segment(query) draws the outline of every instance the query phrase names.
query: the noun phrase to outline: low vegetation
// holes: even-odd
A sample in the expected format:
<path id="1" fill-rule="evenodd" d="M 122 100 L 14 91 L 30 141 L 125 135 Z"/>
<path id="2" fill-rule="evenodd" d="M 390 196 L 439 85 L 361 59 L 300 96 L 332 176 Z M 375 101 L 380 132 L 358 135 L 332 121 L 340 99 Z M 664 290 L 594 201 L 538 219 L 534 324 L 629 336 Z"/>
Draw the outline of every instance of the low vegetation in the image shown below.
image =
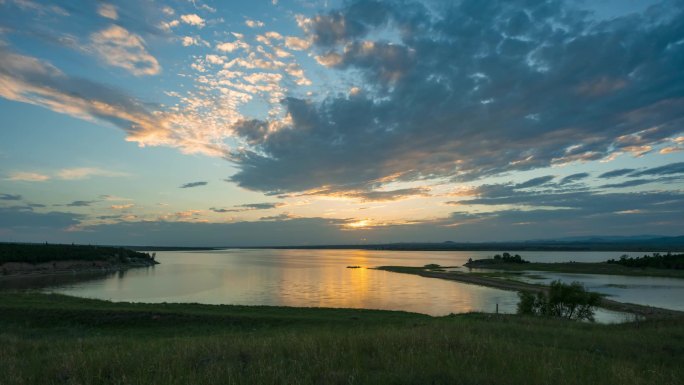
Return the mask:
<path id="1" fill-rule="evenodd" d="M 135 251 L 121 247 L 113 247 L 82 245 L 48 244 L 31 244 L 9 243 L 0 243 L 0 264 L 10 262 L 19 262 L 35 264 L 39 263 L 70 260 L 87 261 L 107 261 L 115 263 L 124 263 L 133 259 L 150 260 L 154 260 L 154 255 Z"/>
<path id="2" fill-rule="evenodd" d="M 535 294 L 525 291 L 518 293 L 520 300 L 517 307 L 518 314 L 532 315 L 561 318 L 572 320 L 581 320 L 594 321 L 594 316 L 596 308 L 601 302 L 601 296 L 597 293 L 590 292 L 585 289 L 582 284 L 578 282 L 574 282 L 570 284 L 565 284 L 560 281 L 553 281 L 550 285 L 548 292 L 539 291 Z"/>
<path id="3" fill-rule="evenodd" d="M 584 262 L 565 262 L 545 263 L 529 262 L 520 257 L 521 261 L 516 262 L 518 255 L 510 257 L 506 261 L 503 257 L 474 260 L 470 259 L 464 266 L 473 269 L 485 269 L 507 271 L 540 271 L 566 273 L 587 274 L 622 275 L 631 276 L 650 276 L 663 277 L 684 278 L 684 254 L 671 254 L 661 255 L 656 253 L 652 256 L 645 256 L 641 258 L 629 258 L 624 256 L 617 260 L 612 259 L 605 262 L 588 263 Z"/>
<path id="4" fill-rule="evenodd" d="M 667 269 L 684 270 L 684 254 L 673 254 L 669 253 L 664 255 L 658 253 L 654 253 L 651 255 L 645 255 L 642 257 L 633 258 L 623 254 L 618 260 L 612 259 L 605 262 L 609 264 L 615 264 L 633 268 L 648 268 Z"/>
<path id="5" fill-rule="evenodd" d="M 548 318 L 508 315 L 470 314 L 435 318 L 412 313 L 345 309 L 322 309 L 249 306 L 217 306 L 186 304 L 131 304 L 82 299 L 50 294 L 0 292 L 0 381 L 3 385 L 24 384 L 209 384 L 222 383 L 245 384 L 287 383 L 308 384 L 597 384 L 681 384 L 684 380 L 684 324 L 680 319 L 647 321 L 615 325 L 601 325 Z"/>
<path id="6" fill-rule="evenodd" d="M 529 264 L 530 262 L 523 259 L 519 254 L 512 255 L 507 252 L 502 253 L 504 254 L 497 254 L 490 258 L 475 260 L 474 261 L 471 257 L 465 265 L 465 266 L 470 267 L 481 267 L 491 265 L 514 264 Z"/>

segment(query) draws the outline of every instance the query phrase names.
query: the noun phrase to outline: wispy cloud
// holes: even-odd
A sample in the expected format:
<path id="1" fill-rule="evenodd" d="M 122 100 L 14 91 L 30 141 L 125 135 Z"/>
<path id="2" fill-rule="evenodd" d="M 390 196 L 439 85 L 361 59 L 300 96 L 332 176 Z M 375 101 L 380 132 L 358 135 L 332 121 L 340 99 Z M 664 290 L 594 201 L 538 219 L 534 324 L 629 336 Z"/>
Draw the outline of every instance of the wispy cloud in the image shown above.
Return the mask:
<path id="1" fill-rule="evenodd" d="M 662 175 L 684 174 L 684 162 L 680 162 L 676 163 L 673 163 L 662 166 L 647 169 L 630 174 L 631 177 L 651 176 Z"/>
<path id="2" fill-rule="evenodd" d="M 237 206 L 235 207 L 238 207 L 255 210 L 264 210 L 276 208 L 284 206 L 284 204 L 282 203 L 252 203 L 250 204 L 245 204 Z"/>
<path id="3" fill-rule="evenodd" d="M 561 185 L 575 182 L 588 178 L 591 174 L 584 172 L 580 173 L 578 173 L 572 174 L 562 178 L 559 183 Z"/>
<path id="4" fill-rule="evenodd" d="M 131 198 L 127 198 L 111 195 L 100 195 L 99 198 L 106 201 L 110 201 L 114 202 L 121 201 L 129 201 L 133 200 Z"/>
<path id="5" fill-rule="evenodd" d="M 208 184 L 208 182 L 204 181 L 199 181 L 197 182 L 192 182 L 186 183 L 180 186 L 179 188 L 191 188 L 195 187 L 204 186 Z"/>
<path id="6" fill-rule="evenodd" d="M 135 206 L 135 205 L 131 203 L 129 204 L 123 204 L 115 205 L 111 205 L 110 208 L 116 210 L 123 210 L 131 208 Z"/>
<path id="7" fill-rule="evenodd" d="M 181 111 L 151 111 L 150 106 L 120 91 L 101 84 L 83 79 L 68 76 L 52 65 L 33 57 L 15 54 L 0 45 L 0 96 L 8 99 L 42 106 L 57 112 L 88 120 L 99 120 L 108 122 L 124 130 L 128 135 L 126 140 L 136 142 L 143 146 L 154 146 L 163 145 L 180 148 L 183 153 L 202 153 L 213 156 L 227 156 L 227 150 L 222 141 L 230 134 L 229 119 L 226 123 L 224 112 L 214 120 L 201 116 L 200 112 L 206 104 L 198 100 L 187 100 L 191 107 Z M 218 99 L 215 108 L 220 109 Z"/>
<path id="8" fill-rule="evenodd" d="M 78 168 L 67 168 L 61 169 L 55 172 L 40 172 L 16 172 L 10 173 L 7 180 L 18 181 L 23 181 L 40 182 L 52 179 L 71 180 L 76 180 L 87 179 L 91 177 L 125 177 L 130 175 L 130 174 L 123 172 L 90 167 L 80 167 Z"/>
<path id="9" fill-rule="evenodd" d="M 58 178 L 66 180 L 75 180 L 86 179 L 94 176 L 111 177 L 125 177 L 130 175 L 130 174 L 123 172 L 107 170 L 99 168 L 85 167 L 80 167 L 78 168 L 67 168 L 59 170 L 56 174 Z"/>
<path id="10" fill-rule="evenodd" d="M 116 25 L 112 25 L 107 28 L 91 35 L 90 39 L 92 48 L 104 62 L 112 66 L 119 67 L 125 69 L 134 75 L 138 76 L 145 75 L 155 75 L 161 72 L 161 67 L 156 58 L 147 51 L 144 40 L 140 36 L 130 32 L 121 26 Z"/>
<path id="11" fill-rule="evenodd" d="M 94 203 L 98 202 L 96 201 L 91 201 L 77 200 L 70 203 L 66 204 L 67 207 L 87 207 Z"/>
<path id="12" fill-rule="evenodd" d="M 255 203 L 245 204 L 233 206 L 234 208 L 230 209 L 222 208 L 211 207 L 210 211 L 217 213 L 240 212 L 250 211 L 257 210 L 266 210 L 278 208 L 285 206 L 287 204 L 276 202 L 273 203 L 269 202 L 264 203 Z"/>
<path id="13" fill-rule="evenodd" d="M 380 202 L 395 201 L 417 197 L 424 197 L 429 196 L 430 189 L 426 187 L 414 187 L 412 188 L 406 188 L 390 190 L 374 190 L 371 188 L 360 189 L 352 188 L 339 189 L 329 188 L 314 189 L 300 194 L 296 194 L 293 196 L 315 196 L 333 198 L 341 198 L 357 200 L 364 202 Z"/>
<path id="14" fill-rule="evenodd" d="M 115 6 L 111 4 L 103 3 L 98 6 L 98 10 L 97 10 L 99 15 L 105 18 L 113 20 L 117 20 L 118 18 L 118 14 L 116 6 Z"/>
<path id="15" fill-rule="evenodd" d="M 618 183 L 614 183 L 602 185 L 599 187 L 604 188 L 620 188 L 633 187 L 647 184 L 655 182 L 653 181 L 655 180 L 643 179 L 637 179 L 633 180 L 630 180 Z"/>
<path id="16" fill-rule="evenodd" d="M 0 200 L 13 201 L 21 200 L 22 198 L 22 196 L 17 194 L 10 194 L 2 193 L 4 194 L 0 194 Z"/>
<path id="17" fill-rule="evenodd" d="M 599 178 L 603 178 L 605 179 L 617 177 L 626 175 L 631 173 L 636 170 L 635 169 L 629 168 L 626 168 L 622 169 L 618 169 L 606 172 L 598 176 Z"/>
<path id="18" fill-rule="evenodd" d="M 50 180 L 50 176 L 34 172 L 15 172 L 11 173 L 7 179 L 13 181 L 19 181 L 40 182 Z"/>

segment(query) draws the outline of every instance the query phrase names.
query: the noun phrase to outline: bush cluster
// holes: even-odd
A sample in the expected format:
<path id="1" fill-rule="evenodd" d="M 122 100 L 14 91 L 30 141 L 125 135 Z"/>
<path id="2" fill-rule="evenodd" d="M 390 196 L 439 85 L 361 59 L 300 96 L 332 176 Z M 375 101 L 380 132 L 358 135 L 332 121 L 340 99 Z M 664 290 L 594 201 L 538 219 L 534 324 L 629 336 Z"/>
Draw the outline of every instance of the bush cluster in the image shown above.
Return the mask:
<path id="1" fill-rule="evenodd" d="M 529 261 L 525 260 L 519 255 L 518 254 L 512 255 L 508 252 L 504 252 L 502 255 L 496 254 L 493 258 L 498 261 L 502 261 L 505 263 L 529 263 Z"/>
<path id="2" fill-rule="evenodd" d="M 550 286 L 548 293 L 538 292 L 536 295 L 529 292 L 522 292 L 518 293 L 520 300 L 517 307 L 518 314 L 535 315 L 569 319 L 574 320 L 585 320 L 594 321 L 594 312 L 599 303 L 601 298 L 599 294 L 587 291 L 581 283 L 577 282 L 566 284 L 559 281 L 553 281 Z"/>

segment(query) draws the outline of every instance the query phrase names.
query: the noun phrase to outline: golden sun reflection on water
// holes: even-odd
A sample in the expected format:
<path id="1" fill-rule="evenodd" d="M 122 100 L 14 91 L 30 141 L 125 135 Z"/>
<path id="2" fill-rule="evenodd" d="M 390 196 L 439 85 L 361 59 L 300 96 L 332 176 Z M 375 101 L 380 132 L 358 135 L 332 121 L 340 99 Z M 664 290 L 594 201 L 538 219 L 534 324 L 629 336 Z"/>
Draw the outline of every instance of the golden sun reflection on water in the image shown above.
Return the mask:
<path id="1" fill-rule="evenodd" d="M 415 276 L 372 269 L 378 261 L 369 260 L 369 250 L 351 250 L 345 255 L 348 266 L 359 266 L 359 268 L 352 268 L 336 265 L 326 266 L 321 269 L 286 269 L 282 271 L 282 281 L 295 283 L 285 286 L 279 292 L 279 299 L 282 304 L 288 306 L 303 306 L 359 308 L 386 309 L 400 309 L 437 315 L 485 310 L 481 290 L 487 291 L 491 289 L 439 280 L 432 280 Z"/>
<path id="2" fill-rule="evenodd" d="M 440 316 L 448 314 L 475 311 L 494 311 L 496 304 L 500 304 L 501 311 L 514 312 L 518 297 L 514 293 L 455 282 L 371 269 L 376 266 L 389 265 L 419 266 L 429 263 L 439 263 L 445 266 L 461 265 L 470 254 L 427 252 L 390 252 L 370 250 L 263 250 L 226 250 L 195 252 L 158 252 L 157 257 L 161 264 L 146 270 L 129 270 L 120 277 L 112 277 L 59 288 L 54 290 L 66 294 L 119 301 L 164 302 L 193 302 L 213 304 L 266 305 L 305 307 L 334 307 L 400 310 Z"/>

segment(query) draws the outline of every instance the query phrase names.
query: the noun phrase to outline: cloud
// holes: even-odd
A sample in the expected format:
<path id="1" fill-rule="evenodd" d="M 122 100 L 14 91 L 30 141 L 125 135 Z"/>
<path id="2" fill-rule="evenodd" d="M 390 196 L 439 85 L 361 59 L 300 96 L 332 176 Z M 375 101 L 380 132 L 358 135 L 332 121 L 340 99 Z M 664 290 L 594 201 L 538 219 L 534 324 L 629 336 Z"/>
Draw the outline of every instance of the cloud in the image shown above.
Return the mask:
<path id="1" fill-rule="evenodd" d="M 311 47 L 312 42 L 308 40 L 297 37 L 289 36 L 285 38 L 285 45 L 288 49 L 300 51 L 308 49 Z"/>
<path id="2" fill-rule="evenodd" d="M 683 194 L 670 192 L 653 194 L 632 193 L 599 195 L 595 197 L 580 192 L 555 198 L 578 204 L 575 208 L 561 210 L 535 209 L 530 210 L 508 209 L 491 212 L 473 213 L 455 212 L 440 218 L 381 226 L 349 227 L 355 221 L 350 219 L 308 218 L 293 218 L 283 215 L 264 217 L 260 221 L 221 223 L 199 223 L 188 218 L 178 221 L 166 221 L 132 220 L 121 222 L 81 226 L 69 233 L 62 232 L 59 226 L 54 226 L 55 218 L 50 219 L 56 231 L 42 232 L 36 225 L 47 218 L 25 218 L 13 230 L 11 237 L 18 241 L 33 241 L 37 239 L 53 239 L 63 242 L 80 242 L 84 243 L 195 246 L 256 246 L 334 244 L 358 244 L 361 238 L 368 243 L 403 242 L 418 240 L 429 242 L 458 241 L 500 241 L 595 235 L 642 235 L 645 227 L 658 234 L 677 235 L 684 224 L 679 208 L 684 202 Z M 6 217 L 0 208 L 0 226 L 16 223 L 16 217 Z"/>
<path id="3" fill-rule="evenodd" d="M 223 129 L 215 122 L 208 122 L 208 116 L 199 117 L 199 104 L 187 102 L 193 105 L 180 111 L 166 111 L 154 110 L 154 105 L 140 101 L 120 91 L 96 82 L 67 75 L 49 63 L 40 60 L 33 57 L 15 54 L 0 45 L 0 96 L 8 99 L 40 106 L 81 119 L 104 121 L 122 129 L 128 134 L 126 140 L 136 142 L 143 146 L 157 146 L 162 145 L 180 148 L 183 153 L 202 153 L 212 156 L 226 156 L 227 149 L 223 143 L 228 128 Z M 23 173 L 22 180 L 46 180 L 50 177 Z"/>
<path id="4" fill-rule="evenodd" d="M 52 14 L 60 16 L 70 16 L 69 12 L 63 8 L 56 5 L 46 5 L 30 0 L 13 0 L 15 1 L 10 1 L 11 3 L 22 10 L 28 10 L 33 11 L 39 14 L 39 15 Z M 4 1 L 0 1 L 1 5 Z"/>
<path id="5" fill-rule="evenodd" d="M 70 213 L 58 212 L 39 213 L 19 207 L 0 207 L 0 229 L 10 229 L 25 230 L 27 234 L 34 233 L 32 241 L 36 241 L 45 229 L 57 230 L 61 231 L 78 224 L 84 217 L 83 215 Z M 54 232 L 48 235 L 55 236 Z"/>
<path id="6" fill-rule="evenodd" d="M 273 209 L 285 206 L 285 203 L 254 203 L 232 206 L 236 208 L 231 209 L 219 208 L 212 207 L 210 210 L 217 213 L 240 212 L 256 210 L 266 210 Z"/>
<path id="7" fill-rule="evenodd" d="M 113 25 L 101 31 L 94 33 L 90 36 L 91 46 L 95 53 L 106 63 L 113 66 L 122 68 L 137 76 L 146 75 L 155 75 L 161 72 L 161 67 L 156 58 L 147 52 L 144 40 L 140 36 L 130 32 L 121 26 L 116 25 Z"/>
<path id="8" fill-rule="evenodd" d="M 207 42 L 203 40 L 198 36 L 193 37 L 191 36 L 184 36 L 181 40 L 181 42 L 184 47 L 193 46 L 205 46 L 207 47 L 211 45 Z"/>
<path id="9" fill-rule="evenodd" d="M 103 17 L 106 18 L 113 20 L 117 20 L 118 18 L 118 14 L 117 9 L 114 5 L 110 4 L 103 3 L 98 6 L 98 14 Z"/>
<path id="10" fill-rule="evenodd" d="M 276 208 L 280 207 L 284 205 L 283 203 L 254 203 L 250 204 L 246 204 L 235 206 L 253 210 L 264 210 Z"/>
<path id="11" fill-rule="evenodd" d="M 629 175 L 631 177 L 652 176 L 657 175 L 664 175 L 680 174 L 684 173 L 684 162 L 680 162 L 676 163 L 672 163 L 667 165 L 651 168 L 641 171 L 635 172 Z"/>
<path id="12" fill-rule="evenodd" d="M 98 201 L 88 201 L 78 200 L 70 203 L 66 204 L 67 207 L 87 207 L 91 205 L 92 203 L 96 203 Z"/>
<path id="13" fill-rule="evenodd" d="M 131 203 L 129 204 L 123 204 L 115 205 L 111 205 L 110 208 L 114 210 L 123 210 L 131 208 L 135 206 L 135 205 Z"/>
<path id="14" fill-rule="evenodd" d="M 171 20 L 173 21 L 165 22 L 161 22 L 159 26 L 161 30 L 166 31 L 164 32 L 169 32 L 174 28 L 180 25 L 180 21 L 178 20 Z"/>
<path id="15" fill-rule="evenodd" d="M 285 221 L 297 218 L 298 217 L 289 213 L 283 213 L 278 215 L 261 217 L 258 219 L 261 221 Z"/>
<path id="16" fill-rule="evenodd" d="M 560 222 L 574 215 L 576 222 L 584 222 L 588 227 L 593 217 L 610 214 L 620 211 L 636 209 L 652 213 L 656 212 L 668 213 L 684 202 L 684 194 L 678 191 L 659 191 L 624 193 L 610 193 L 590 191 L 568 191 L 561 188 L 534 192 L 530 192 L 506 189 L 504 185 L 491 185 L 478 188 L 476 198 L 462 199 L 456 202 L 460 206 L 478 205 L 491 207 L 491 211 L 488 216 L 496 216 L 501 211 L 514 211 L 520 214 L 515 216 L 522 218 L 526 212 L 537 210 L 547 212 L 547 217 L 552 218 L 555 214 Z M 630 184 L 617 184 L 613 186 L 600 186 L 604 188 L 614 188 L 634 186 L 652 182 L 648 180 L 637 180 Z"/>
<path id="17" fill-rule="evenodd" d="M 229 53 L 234 51 L 238 49 L 248 49 L 249 45 L 239 40 L 236 40 L 232 42 L 228 42 L 220 43 L 216 45 L 216 49 L 222 52 L 227 52 Z"/>
<path id="18" fill-rule="evenodd" d="M 15 181 L 21 181 L 40 182 L 45 181 L 50 179 L 50 177 L 46 175 L 38 173 L 30 172 L 15 172 L 10 174 L 8 180 Z"/>
<path id="19" fill-rule="evenodd" d="M 582 173 L 577 173 L 569 175 L 561 179 L 562 180 L 558 183 L 562 185 L 575 182 L 580 180 L 585 179 L 590 176 L 590 174 L 585 172 Z"/>
<path id="20" fill-rule="evenodd" d="M 519 189 L 532 187 L 536 187 L 547 183 L 554 179 L 554 175 L 547 175 L 549 176 L 544 176 L 533 178 L 524 182 L 515 185 L 514 188 Z"/>
<path id="21" fill-rule="evenodd" d="M 198 15 L 196 14 L 184 14 L 186 15 L 181 15 L 181 21 L 184 23 L 195 26 L 201 28 L 205 26 L 205 20 Z"/>
<path id="22" fill-rule="evenodd" d="M 328 186 L 338 190 L 394 176 L 394 181 L 403 182 L 443 179 L 469 181 L 510 172 L 538 169 L 555 165 L 600 160 L 628 152 L 638 156 L 681 135 L 684 116 L 683 78 L 677 75 L 678 58 L 684 52 L 678 20 L 684 17 L 684 8 L 673 1 L 654 6 L 646 12 L 597 21 L 594 15 L 575 8 L 572 2 L 486 1 L 476 7 L 472 1 L 434 5 L 430 9 L 417 2 L 389 2 L 360 0 L 300 21 L 314 55 L 333 72 L 364 86 L 365 91 L 352 95 L 334 90 L 317 100 L 292 95 L 283 99 L 282 107 L 290 121 L 283 128 L 261 136 L 244 137 L 253 145 L 232 153 L 230 159 L 240 170 L 230 178 L 241 187 L 257 191 L 286 193 L 306 191 Z M 268 127 L 273 121 L 264 119 L 259 126 Z"/>
<path id="23" fill-rule="evenodd" d="M 100 195 L 99 198 L 106 201 L 130 201 L 133 200 L 129 198 L 125 198 L 112 195 L 104 194 L 106 195 Z"/>
<path id="24" fill-rule="evenodd" d="M 204 181 L 199 181 L 197 182 L 192 182 L 186 183 L 180 186 L 179 188 L 191 188 L 195 187 L 204 186 L 208 184 L 208 182 Z"/>
<path id="25" fill-rule="evenodd" d="M 246 25 L 251 28 L 259 28 L 264 26 L 264 24 L 263 22 L 256 20 L 249 19 L 245 20 L 245 25 Z"/>
<path id="26" fill-rule="evenodd" d="M 395 201 L 422 196 L 422 197 L 429 196 L 430 189 L 426 187 L 417 187 L 413 188 L 407 188 L 391 190 L 356 189 L 351 189 L 347 188 L 341 189 L 324 188 L 302 193 L 294 196 L 315 196 L 341 198 L 345 198 L 359 200 L 363 202 L 378 202 Z"/>
<path id="27" fill-rule="evenodd" d="M 626 175 L 631 173 L 636 170 L 634 169 L 629 168 L 626 168 L 622 169 L 618 169 L 603 173 L 597 177 L 601 178 L 605 178 L 604 179 L 617 177 Z"/>
<path id="28" fill-rule="evenodd" d="M 655 180 L 643 179 L 638 179 L 634 180 L 631 180 L 619 183 L 607 184 L 600 186 L 600 188 L 618 188 L 631 187 L 638 186 L 655 182 Z"/>
<path id="29" fill-rule="evenodd" d="M 12 201 L 21 200 L 22 198 L 22 196 L 17 194 L 8 194 L 2 193 L 4 194 L 0 194 L 0 200 Z"/>
<path id="30" fill-rule="evenodd" d="M 123 177 L 131 175 L 124 172 L 112 171 L 98 168 L 86 167 L 80 167 L 78 168 L 68 168 L 62 169 L 57 172 L 57 176 L 61 179 L 68 180 L 76 180 L 85 179 L 93 176 L 114 177 Z"/>
<path id="31" fill-rule="evenodd" d="M 216 213 L 220 213 L 235 212 L 235 210 L 220 208 L 211 207 L 209 210 Z"/>

